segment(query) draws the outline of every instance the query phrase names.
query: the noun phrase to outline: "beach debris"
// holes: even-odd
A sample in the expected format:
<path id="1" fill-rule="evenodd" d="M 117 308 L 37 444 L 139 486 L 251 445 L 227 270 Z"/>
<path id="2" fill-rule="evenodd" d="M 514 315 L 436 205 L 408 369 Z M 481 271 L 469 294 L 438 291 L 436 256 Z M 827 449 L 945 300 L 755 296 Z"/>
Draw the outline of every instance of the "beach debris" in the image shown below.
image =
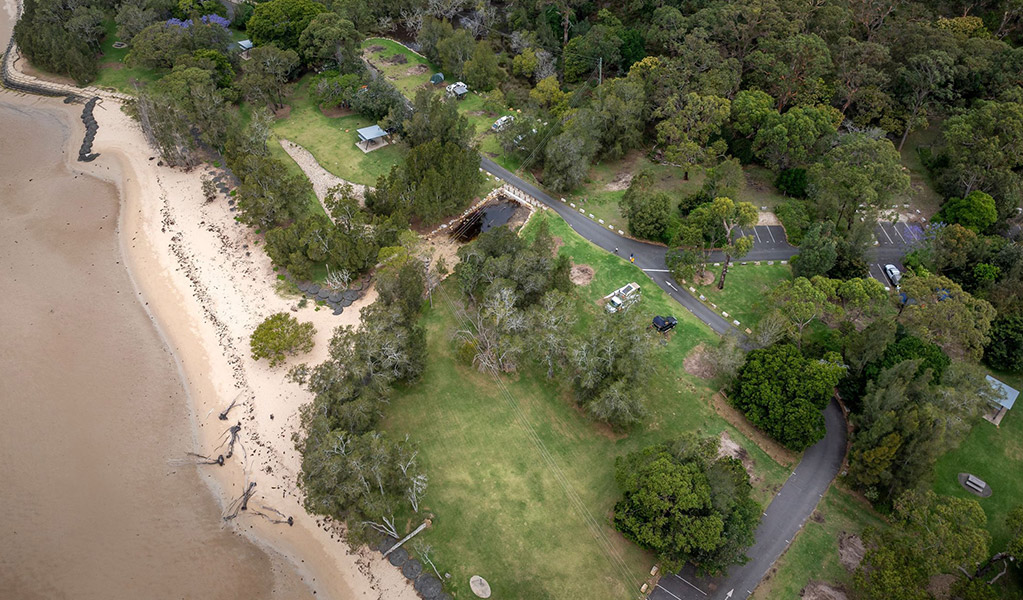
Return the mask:
<path id="1" fill-rule="evenodd" d="M 243 394 L 239 392 L 239 394 L 230 404 L 226 409 L 219 414 L 218 418 L 221 420 L 226 421 L 228 417 L 228 413 L 237 405 L 238 399 Z"/>
<path id="2" fill-rule="evenodd" d="M 223 467 L 225 463 L 225 458 L 223 454 L 218 455 L 216 459 L 195 453 L 189 452 L 186 454 L 196 459 L 195 465 L 211 465 L 215 464 Z"/>
<path id="3" fill-rule="evenodd" d="M 293 527 L 294 521 L 293 516 L 288 516 L 273 508 L 263 505 L 261 508 L 276 515 L 278 519 L 260 511 L 254 510 L 253 509 L 252 514 L 262 516 L 268 520 L 273 524 L 286 524 Z"/>
<path id="4" fill-rule="evenodd" d="M 250 482 L 246 487 L 245 491 L 229 505 L 227 509 L 228 511 L 224 518 L 225 521 L 233 519 L 237 517 L 241 511 L 247 511 L 248 506 L 248 502 L 254 494 L 254 490 L 256 486 L 256 482 Z"/>

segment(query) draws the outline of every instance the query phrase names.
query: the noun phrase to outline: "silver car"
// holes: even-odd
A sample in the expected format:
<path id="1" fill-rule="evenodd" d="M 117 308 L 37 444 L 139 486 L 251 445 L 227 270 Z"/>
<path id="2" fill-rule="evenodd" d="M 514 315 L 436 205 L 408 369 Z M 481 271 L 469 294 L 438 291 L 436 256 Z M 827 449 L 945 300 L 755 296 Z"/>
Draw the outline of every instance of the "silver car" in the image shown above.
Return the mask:
<path id="1" fill-rule="evenodd" d="M 884 268 L 885 272 L 887 276 L 895 287 L 898 288 L 902 273 L 900 271 L 895 265 L 891 264 L 887 264 Z"/>

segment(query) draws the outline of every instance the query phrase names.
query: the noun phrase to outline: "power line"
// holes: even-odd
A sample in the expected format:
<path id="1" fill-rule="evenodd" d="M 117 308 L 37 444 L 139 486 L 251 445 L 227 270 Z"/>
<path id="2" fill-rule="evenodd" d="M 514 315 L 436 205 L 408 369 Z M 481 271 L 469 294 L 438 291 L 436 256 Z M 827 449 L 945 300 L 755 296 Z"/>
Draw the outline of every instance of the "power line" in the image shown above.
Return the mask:
<path id="1" fill-rule="evenodd" d="M 581 517 L 612 567 L 617 569 L 627 582 L 635 582 L 627 564 L 603 530 L 600 524 L 583 502 L 553 455 L 544 443 L 494 367 L 486 369 L 495 380 L 502 394 L 546 464 L 547 468 L 561 485 L 567 497 L 577 513 Z M 470 330 L 467 324 L 468 318 L 448 296 L 443 286 L 439 286 L 444 301 L 448 303 L 461 327 Z"/>
<path id="2" fill-rule="evenodd" d="M 562 121 L 555 121 L 549 128 L 543 139 L 535 146 L 533 150 L 520 166 L 519 169 L 524 169 L 531 161 L 539 149 L 544 146 L 547 141 L 553 133 L 562 123 Z M 587 79 L 574 91 L 572 96 L 569 101 L 569 105 L 575 100 L 577 95 L 581 93 L 582 90 L 586 89 L 586 84 L 593 79 L 593 74 L 597 71 L 593 71 Z"/>

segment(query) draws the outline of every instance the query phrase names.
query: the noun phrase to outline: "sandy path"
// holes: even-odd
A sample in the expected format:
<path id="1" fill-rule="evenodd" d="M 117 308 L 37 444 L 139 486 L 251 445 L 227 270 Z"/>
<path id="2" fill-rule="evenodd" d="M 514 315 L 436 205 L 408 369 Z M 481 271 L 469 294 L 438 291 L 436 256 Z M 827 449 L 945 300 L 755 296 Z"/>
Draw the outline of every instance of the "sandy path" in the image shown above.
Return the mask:
<path id="1" fill-rule="evenodd" d="M 338 177 L 321 166 L 312 154 L 303 147 L 283 138 L 279 140 L 283 149 L 293 158 L 310 180 L 316 195 L 322 203 L 329 190 L 338 185 L 351 184 L 361 205 L 364 204 L 365 193 L 369 190 L 368 186 L 354 183 Z"/>

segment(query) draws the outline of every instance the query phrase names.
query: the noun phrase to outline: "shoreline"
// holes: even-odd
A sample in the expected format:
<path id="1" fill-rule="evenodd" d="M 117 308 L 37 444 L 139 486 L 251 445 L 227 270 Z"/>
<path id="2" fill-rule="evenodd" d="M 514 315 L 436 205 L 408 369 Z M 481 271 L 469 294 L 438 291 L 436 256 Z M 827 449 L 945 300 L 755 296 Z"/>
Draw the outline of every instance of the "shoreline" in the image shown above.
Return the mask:
<path id="1" fill-rule="evenodd" d="M 56 114 L 66 130 L 64 158 L 68 170 L 112 183 L 119 192 L 117 236 L 121 255 L 138 300 L 173 358 L 186 393 L 192 439 L 198 454 L 211 452 L 221 440 L 221 431 L 236 422 L 242 422 L 242 448 L 224 467 L 198 467 L 198 473 L 223 511 L 251 480 L 258 482 L 248 513 L 241 513 L 231 527 L 271 555 L 282 556 L 293 565 L 313 595 L 331 598 L 413 598 L 417 595 L 397 570 L 365 548 L 351 554 L 336 526 L 303 510 L 296 482 L 300 461 L 289 435 L 282 435 L 281 427 L 262 427 L 267 417 L 292 432 L 298 427 L 297 408 L 312 398 L 306 391 L 283 381 L 285 368 L 272 372 L 264 365 L 254 363 L 245 352 L 245 322 L 254 322 L 295 302 L 278 297 L 272 290 L 276 279 L 254 233 L 240 225 L 209 222 L 204 212 L 228 214 L 222 197 L 212 206 L 201 204 L 200 169 L 188 173 L 157 165 L 140 131 L 115 102 L 103 101 L 94 113 L 100 125 L 93 150 L 101 155 L 94 163 L 76 163 L 74 146 L 85 130 L 79 118 L 81 105 L 63 105 L 58 99 L 23 98 L 18 102 Z M 297 315 L 301 320 L 314 320 L 318 330 L 314 352 L 291 362 L 317 362 L 323 359 L 333 326 L 358 323 L 358 310 L 375 299 L 370 292 L 345 312 L 344 319 L 307 308 Z M 206 305 L 196 294 L 212 287 L 215 293 L 231 287 L 256 293 L 257 298 L 242 311 L 232 310 L 211 294 Z M 231 266 L 217 265 L 212 261 L 232 252 L 223 238 L 232 238 L 250 250 L 235 251 L 231 261 L 246 269 L 231 276 Z M 224 423 L 214 416 L 240 394 L 248 391 L 248 398 Z M 294 517 L 294 527 L 269 522 L 269 509 Z M 212 232 L 225 246 L 219 248 L 209 240 L 189 240 Z M 206 231 L 184 230 L 189 221 L 210 227 Z M 209 321 L 219 319 L 219 329 Z"/>
<path id="2" fill-rule="evenodd" d="M 169 230 L 167 224 L 185 216 L 169 196 L 160 175 L 190 185 L 195 206 L 201 199 L 200 167 L 189 173 L 167 167 L 139 164 L 143 159 L 140 150 L 152 152 L 146 145 L 133 152 L 114 143 L 103 133 L 118 125 L 127 125 L 144 145 L 140 129 L 113 103 L 107 102 L 106 110 L 117 110 L 117 120 L 96 113 L 100 127 L 93 150 L 102 154 L 85 173 L 103 166 L 103 155 L 110 155 L 121 171 L 108 179 L 118 188 L 122 208 L 119 215 L 118 236 L 126 267 L 144 306 L 170 350 L 179 369 L 189 402 L 193 437 L 198 451 L 215 447 L 222 437 L 218 425 L 226 429 L 232 422 L 242 422 L 242 439 L 252 453 L 264 448 L 270 456 L 256 465 L 229 461 L 225 467 L 200 467 L 200 475 L 223 510 L 240 494 L 256 471 L 285 469 L 285 477 L 260 474 L 252 504 L 273 503 L 272 508 L 295 518 L 291 527 L 241 512 L 235 528 L 259 546 L 286 557 L 316 596 L 346 600 L 352 598 L 417 597 L 398 571 L 365 549 L 352 555 L 335 526 L 323 526 L 324 520 L 305 511 L 294 479 L 287 481 L 288 473 L 297 474 L 300 462 L 288 466 L 280 455 L 289 454 L 297 458 L 290 436 L 262 442 L 260 428 L 251 426 L 257 415 L 275 414 L 252 405 L 265 399 L 248 384 L 245 375 L 261 375 L 283 380 L 285 367 L 272 374 L 268 368 L 251 360 L 243 345 L 228 341 L 228 347 L 242 347 L 232 356 L 224 356 L 224 331 L 214 332 L 209 317 L 217 317 L 215 308 L 196 302 L 195 288 L 201 286 L 181 274 L 187 262 L 198 271 L 209 265 L 185 258 L 172 256 L 174 248 L 160 248 L 156 236 Z M 251 243 L 258 239 L 246 226 L 229 221 L 239 235 L 251 244 L 251 263 L 263 262 L 262 285 L 254 286 L 269 297 L 264 299 L 284 310 L 293 302 L 277 297 L 271 285 L 276 279 L 263 250 Z M 280 380 L 273 391 L 301 403 L 274 407 L 293 410 L 285 419 L 297 423 L 297 407 L 311 400 L 310 393 Z M 312 364 L 323 360 L 332 328 L 317 323 L 317 346 L 311 354 L 289 361 L 289 365 L 307 360 Z M 236 408 L 225 422 L 214 416 L 247 390 L 253 399 Z M 371 292 L 350 307 L 345 324 L 358 324 L 357 311 L 376 298 Z M 158 190 L 166 210 L 147 212 L 143 197 L 151 201 Z M 326 311 L 320 311 L 318 321 L 339 321 Z M 265 314 L 249 314 L 243 316 L 258 322 Z M 280 498 L 270 498 L 270 490 L 280 490 Z M 237 411 L 247 409 L 249 421 Z M 311 315 L 299 313 L 303 321 Z M 173 246 L 175 235 L 168 235 Z"/>

